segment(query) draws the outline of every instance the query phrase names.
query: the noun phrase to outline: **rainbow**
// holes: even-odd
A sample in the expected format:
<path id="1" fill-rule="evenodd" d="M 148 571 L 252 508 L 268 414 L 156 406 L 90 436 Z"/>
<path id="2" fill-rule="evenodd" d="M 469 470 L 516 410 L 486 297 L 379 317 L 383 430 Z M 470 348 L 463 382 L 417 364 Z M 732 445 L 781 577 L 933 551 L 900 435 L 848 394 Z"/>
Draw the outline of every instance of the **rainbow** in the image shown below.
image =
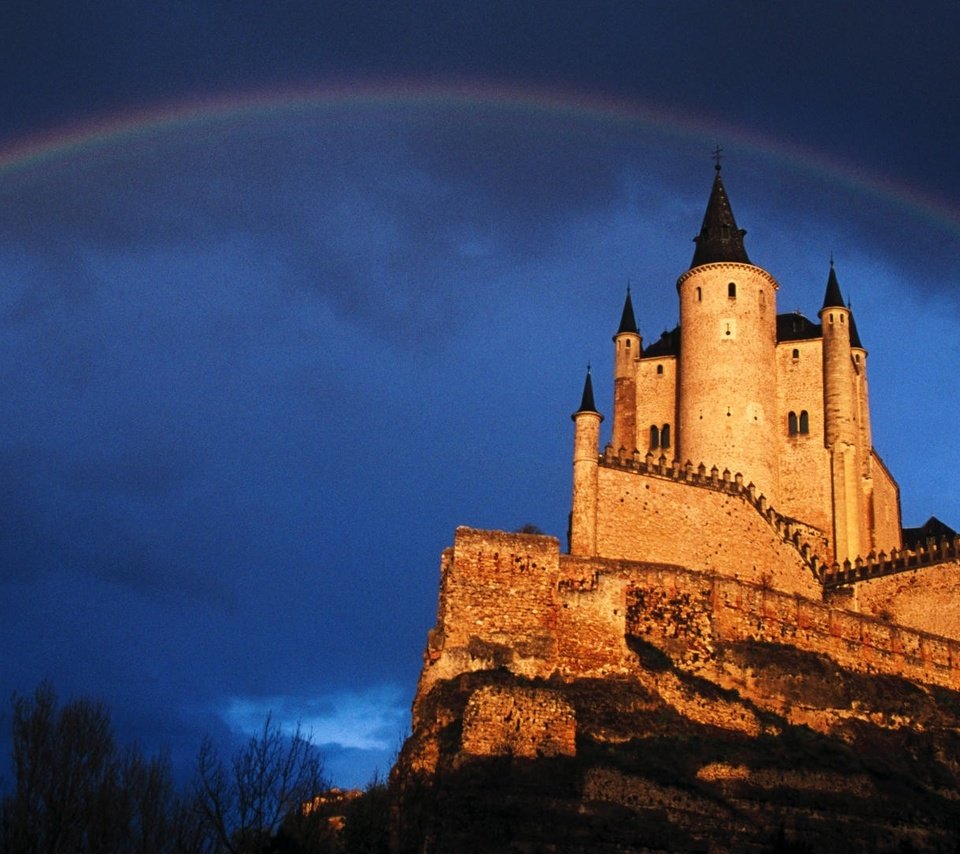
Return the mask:
<path id="1" fill-rule="evenodd" d="M 708 128 L 702 117 L 607 96 L 571 91 L 473 82 L 431 83 L 412 81 L 355 81 L 322 85 L 266 90 L 190 99 L 117 114 L 19 139 L 0 148 L 0 181 L 10 175 L 44 167 L 75 156 L 95 156 L 99 150 L 158 134 L 173 133 L 240 119 L 304 113 L 325 109 L 434 109 L 489 110 L 503 115 L 534 116 L 641 127 L 670 136 L 700 141 L 711 147 L 718 138 L 757 156 L 877 198 L 948 231 L 960 235 L 960 210 L 944 201 L 839 158 L 746 129 L 711 120 Z"/>

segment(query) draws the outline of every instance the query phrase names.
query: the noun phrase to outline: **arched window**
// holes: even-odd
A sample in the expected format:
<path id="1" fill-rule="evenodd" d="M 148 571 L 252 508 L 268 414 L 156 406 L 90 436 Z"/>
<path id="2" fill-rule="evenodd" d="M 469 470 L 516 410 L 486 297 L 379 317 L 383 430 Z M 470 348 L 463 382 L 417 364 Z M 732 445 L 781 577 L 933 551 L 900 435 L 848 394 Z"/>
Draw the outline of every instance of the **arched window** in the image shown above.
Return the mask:
<path id="1" fill-rule="evenodd" d="M 658 427 L 655 425 L 651 425 L 650 430 L 650 445 L 651 449 L 656 449 L 660 447 L 660 435 Z"/>
<path id="2" fill-rule="evenodd" d="M 663 374 L 663 365 L 658 363 L 657 367 L 656 372 L 659 376 Z"/>
<path id="3" fill-rule="evenodd" d="M 670 448 L 670 425 L 663 425 L 661 429 L 660 436 L 660 444 L 662 448 Z"/>
<path id="4" fill-rule="evenodd" d="M 626 349 L 630 349 L 631 345 L 630 339 L 626 339 L 625 343 Z"/>
<path id="5" fill-rule="evenodd" d="M 728 284 L 728 298 L 736 298 L 736 285 L 733 281 Z"/>
<path id="6" fill-rule="evenodd" d="M 798 434 L 798 421 L 797 414 L 791 410 L 788 415 L 788 433 L 792 436 Z"/>
<path id="7" fill-rule="evenodd" d="M 799 433 L 804 434 L 809 433 L 809 419 L 808 412 L 805 410 L 801 412 L 799 418 Z"/>
<path id="8" fill-rule="evenodd" d="M 800 354 L 800 353 L 799 349 L 795 348 L 794 348 L 792 352 L 792 358 L 795 360 L 799 360 Z"/>

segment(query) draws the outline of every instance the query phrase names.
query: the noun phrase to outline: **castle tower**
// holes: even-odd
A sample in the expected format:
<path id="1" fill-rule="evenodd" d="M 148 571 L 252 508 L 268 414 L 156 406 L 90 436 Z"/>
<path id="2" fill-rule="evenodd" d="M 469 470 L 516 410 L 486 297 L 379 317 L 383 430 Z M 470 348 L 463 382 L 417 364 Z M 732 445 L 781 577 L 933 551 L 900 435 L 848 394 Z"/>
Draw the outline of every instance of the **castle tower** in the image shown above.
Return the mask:
<path id="1" fill-rule="evenodd" d="M 823 306 L 819 312 L 823 335 L 824 441 L 830 456 L 830 469 L 833 503 L 833 524 L 835 558 L 839 563 L 865 553 L 871 549 L 865 516 L 866 498 L 860 486 L 866 486 L 867 467 L 864 450 L 864 422 L 861 406 L 866 403 L 865 376 L 861 384 L 856 356 L 865 370 L 865 352 L 854 330 L 851 311 L 843 302 L 835 270 L 831 262 Z"/>
<path id="2" fill-rule="evenodd" d="M 777 402 L 776 391 L 776 293 L 779 285 L 770 274 L 750 262 L 743 244 L 744 230 L 738 230 L 721 177 L 719 162 L 690 269 L 677 282 L 680 304 L 680 332 L 677 459 L 739 472 L 775 505 L 779 491 Z"/>
<path id="3" fill-rule="evenodd" d="M 603 417 L 596 409 L 590 371 L 588 366 L 580 407 L 571 417 L 575 423 L 573 465 L 573 495 L 569 537 L 570 554 L 594 557 L 597 553 L 598 461 L 600 427 Z"/>
<path id="4" fill-rule="evenodd" d="M 636 393 L 636 363 L 642 352 L 642 340 L 636 323 L 629 286 L 628 286 L 619 328 L 613 339 L 615 345 L 613 421 L 611 444 L 616 451 L 623 447 L 627 452 L 631 452 L 638 447 L 638 441 L 636 419 L 637 414 Z"/>

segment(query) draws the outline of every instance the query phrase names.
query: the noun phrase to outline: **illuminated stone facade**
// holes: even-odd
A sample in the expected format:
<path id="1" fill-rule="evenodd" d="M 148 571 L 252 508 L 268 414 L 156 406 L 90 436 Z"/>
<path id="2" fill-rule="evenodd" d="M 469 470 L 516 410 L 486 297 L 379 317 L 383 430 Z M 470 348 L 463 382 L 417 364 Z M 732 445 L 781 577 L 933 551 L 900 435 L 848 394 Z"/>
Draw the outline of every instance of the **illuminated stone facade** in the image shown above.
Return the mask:
<path id="1" fill-rule="evenodd" d="M 871 444 L 866 351 L 860 340 L 851 310 L 844 304 L 832 263 L 818 324 L 797 313 L 777 316 L 777 283 L 771 274 L 749 262 L 718 168 L 691 266 L 677 281 L 681 324 L 644 348 L 628 292 L 620 327 L 615 337 L 614 406 L 610 447 L 616 456 L 718 468 L 740 476 L 784 516 L 817 531 L 811 545 L 827 564 L 902 548 L 898 487 Z M 621 543 L 607 539 L 604 528 L 624 496 L 612 487 L 601 457 L 596 473 L 584 463 L 597 414 L 592 406 L 576 413 L 577 436 L 571 540 L 573 553 L 615 556 Z M 643 515 L 630 520 L 633 526 L 645 524 Z"/>

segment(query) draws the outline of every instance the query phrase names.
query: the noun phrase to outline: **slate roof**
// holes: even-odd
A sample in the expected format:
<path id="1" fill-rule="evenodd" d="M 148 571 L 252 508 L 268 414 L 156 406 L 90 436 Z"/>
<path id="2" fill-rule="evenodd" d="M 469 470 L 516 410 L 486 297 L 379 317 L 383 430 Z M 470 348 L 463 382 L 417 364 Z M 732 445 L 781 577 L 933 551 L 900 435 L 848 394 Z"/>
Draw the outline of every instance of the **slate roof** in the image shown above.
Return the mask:
<path id="1" fill-rule="evenodd" d="M 690 267 L 717 262 L 734 262 L 751 263 L 744 247 L 743 238 L 747 231 L 738 229 L 721 176 L 719 163 L 718 165 L 700 232 L 694 239 L 696 247 Z"/>
<path id="2" fill-rule="evenodd" d="M 678 326 L 671 331 L 664 331 L 658 340 L 644 348 L 642 355 L 645 358 L 661 356 L 679 356 L 680 348 L 680 328 Z"/>
<path id="3" fill-rule="evenodd" d="M 777 341 L 808 340 L 822 337 L 822 325 L 813 322 L 799 312 L 793 312 L 777 315 L 776 321 Z"/>

